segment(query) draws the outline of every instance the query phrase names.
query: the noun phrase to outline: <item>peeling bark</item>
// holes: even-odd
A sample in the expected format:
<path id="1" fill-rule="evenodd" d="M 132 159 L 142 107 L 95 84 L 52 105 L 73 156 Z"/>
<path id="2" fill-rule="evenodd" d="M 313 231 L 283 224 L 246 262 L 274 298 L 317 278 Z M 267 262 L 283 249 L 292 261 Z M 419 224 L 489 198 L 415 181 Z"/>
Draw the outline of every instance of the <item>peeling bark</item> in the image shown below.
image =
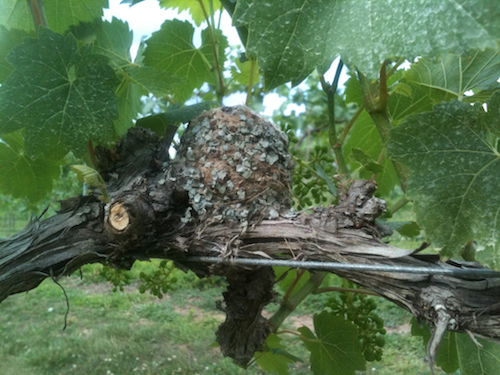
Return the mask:
<path id="1" fill-rule="evenodd" d="M 338 206 L 314 208 L 311 213 L 297 213 L 289 210 L 290 164 L 286 141 L 278 129 L 245 107 L 210 110 L 192 121 L 185 133 L 176 160 L 168 160 L 167 145 L 146 129 L 132 128 L 114 150 L 97 149 L 96 152 L 111 201 L 107 205 L 100 200 L 98 190 L 88 197 L 75 197 L 62 202 L 59 214 L 44 221 L 34 220 L 21 232 L 0 243 L 0 301 L 13 294 L 33 289 L 45 278 L 67 276 L 86 263 L 101 262 L 119 268 L 129 269 L 134 261 L 153 258 L 170 259 L 201 276 L 225 275 L 229 282 L 228 291 L 224 293 L 227 318 L 216 333 L 222 352 L 244 366 L 261 347 L 270 330 L 268 323 L 261 315 L 262 308 L 272 299 L 272 269 L 200 264 L 187 261 L 192 256 L 216 256 L 224 259 L 243 258 L 265 258 L 381 265 L 420 266 L 442 269 L 466 269 L 480 266 L 469 262 L 440 262 L 437 256 L 417 254 L 413 251 L 395 248 L 380 241 L 380 229 L 374 221 L 385 209 L 385 202 L 373 197 L 376 186 L 368 181 L 355 181 Z M 445 330 L 471 333 L 500 343 L 500 278 L 411 274 L 407 273 L 340 271 L 336 274 L 374 291 L 412 313 L 418 320 L 428 323 L 435 331 L 430 356 L 435 351 Z"/>

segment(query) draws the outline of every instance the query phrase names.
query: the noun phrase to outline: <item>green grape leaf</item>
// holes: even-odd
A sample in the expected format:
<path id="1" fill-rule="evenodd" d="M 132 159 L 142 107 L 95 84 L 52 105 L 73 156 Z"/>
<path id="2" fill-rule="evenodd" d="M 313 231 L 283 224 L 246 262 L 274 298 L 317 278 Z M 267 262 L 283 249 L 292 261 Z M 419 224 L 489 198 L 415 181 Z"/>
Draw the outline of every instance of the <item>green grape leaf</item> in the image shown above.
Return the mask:
<path id="1" fill-rule="evenodd" d="M 97 18 L 101 18 L 103 14 L 103 8 L 108 8 L 108 0 L 52 0 L 43 2 L 48 25 L 53 31 L 62 33 L 67 30 L 70 25 L 75 25 L 79 23 L 93 20 Z M 0 25 L 4 25 L 8 28 L 15 28 L 27 31 L 34 30 L 35 28 L 28 2 L 24 0 L 2 0 L 0 3 Z"/>
<path id="2" fill-rule="evenodd" d="M 231 77 L 237 82 L 244 85 L 249 85 L 250 80 L 252 72 L 252 61 L 248 60 L 242 63 L 239 58 L 236 61 L 236 67 L 232 66 L 231 69 Z M 259 77 L 258 64 L 255 60 L 254 66 L 253 77 L 253 82 L 259 82 Z"/>
<path id="3" fill-rule="evenodd" d="M 14 28 L 19 29 L 25 31 L 30 31 L 35 29 L 32 15 L 28 5 L 28 2 L 24 0 L 2 0 L 0 3 L 0 25 L 4 26 L 8 29 Z"/>
<path id="4" fill-rule="evenodd" d="M 488 103 L 488 111 L 485 117 L 485 123 L 490 132 L 492 132 L 495 136 L 500 138 L 500 123 L 498 120 L 500 117 L 500 92 L 496 92 L 491 98 Z"/>
<path id="5" fill-rule="evenodd" d="M 280 280 L 278 284 L 282 291 L 286 293 L 291 286 L 295 281 L 300 271 L 296 269 L 292 269 L 288 267 L 283 267 L 279 266 L 277 267 L 273 267 L 277 280 Z M 304 285 L 308 281 L 310 277 L 310 273 L 306 270 L 295 285 L 293 290 L 292 295 Z"/>
<path id="6" fill-rule="evenodd" d="M 137 121 L 137 126 L 147 128 L 152 130 L 160 137 L 164 135 L 170 124 L 177 123 L 186 123 L 203 112 L 210 109 L 212 105 L 218 105 L 218 102 L 202 102 L 194 105 L 181 107 L 181 108 L 172 109 L 168 111 L 154 115 L 142 118 Z"/>
<path id="7" fill-rule="evenodd" d="M 281 339 L 273 333 L 267 337 L 264 347 L 265 350 L 261 352 L 257 351 L 254 355 L 255 360 L 260 367 L 267 372 L 282 375 L 288 375 L 288 364 L 300 361 L 300 359 L 291 355 L 291 354 L 285 351 L 285 347 L 280 343 Z"/>
<path id="8" fill-rule="evenodd" d="M 420 226 L 416 222 L 412 221 L 385 221 L 381 220 L 383 224 L 390 227 L 394 230 L 398 231 L 403 236 L 411 238 L 415 237 L 419 235 L 421 230 Z"/>
<path id="9" fill-rule="evenodd" d="M 41 27 L 38 39 L 29 38 L 12 50 L 7 59 L 15 69 L 0 88 L 0 134 L 7 133 L 23 128 L 26 132 L 26 148 L 30 155 L 44 154 L 51 157 L 60 158 L 70 151 L 80 154 L 85 151 L 89 139 L 102 144 L 114 139 L 113 121 L 117 114 L 117 101 L 114 89 L 119 82 L 104 56 L 92 54 L 92 45 L 85 45 L 78 49 L 76 40 L 72 34 L 65 37 Z"/>
<path id="10" fill-rule="evenodd" d="M 388 1 L 357 0 L 322 0 L 313 2 L 304 0 L 288 0 L 264 3 L 259 0 L 238 0 L 233 17 L 233 25 L 248 27 L 247 52 L 248 56 L 258 56 L 259 65 L 264 73 L 265 87 L 269 90 L 289 81 L 297 85 L 316 68 L 325 72 L 337 56 L 341 55 L 346 64 L 353 65 L 370 78 L 376 78 L 383 60 L 396 56 L 403 56 L 413 60 L 416 56 L 436 55 L 441 52 L 446 52 L 462 54 L 471 49 L 498 49 L 500 38 L 500 7 L 497 2 L 482 0 L 444 1 L 426 0 L 405 2 L 405 6 L 397 6 Z"/>
<path id="11" fill-rule="evenodd" d="M 500 365 L 500 346 L 496 343 L 478 338 L 475 339 L 483 346 L 479 347 L 466 333 L 446 332 L 446 333 L 439 347 L 436 360 L 436 365 L 441 367 L 446 373 L 454 373 L 460 368 L 460 375 L 493 375 L 498 373 L 498 369 Z M 425 347 L 432 336 L 426 323 L 419 325 L 413 317 L 411 331 L 413 336 L 421 336 L 423 341 Z"/>
<path id="12" fill-rule="evenodd" d="M 84 182 L 89 185 L 95 187 L 101 188 L 105 185 L 103 180 L 98 171 L 90 167 L 83 165 L 71 165 L 70 167 L 76 174 L 80 182 Z"/>
<path id="13" fill-rule="evenodd" d="M 131 65 L 130 49 L 133 39 L 133 34 L 126 22 L 113 17 L 111 22 L 98 20 L 93 22 L 81 23 L 75 26 L 71 26 L 69 30 L 77 39 L 86 43 L 94 43 L 94 53 L 102 54 L 108 57 L 113 65 L 117 67 L 122 67 Z"/>
<path id="14" fill-rule="evenodd" d="M 360 84 L 354 73 L 350 72 L 350 77 L 345 84 L 345 99 L 346 103 L 356 103 L 360 108 L 364 104 L 363 97 Z"/>
<path id="15" fill-rule="evenodd" d="M 193 90 L 200 87 L 203 83 L 208 82 L 214 85 L 214 72 L 210 71 L 213 64 L 213 54 L 207 29 L 202 30 L 202 45 L 198 50 L 193 44 L 193 38 L 194 28 L 188 21 L 171 20 L 163 23 L 160 30 L 154 33 L 151 38 L 147 40 L 147 47 L 144 52 L 144 64 L 155 68 L 161 71 L 167 71 L 183 79 L 183 85 L 178 87 L 174 94 L 179 101 L 183 101 L 190 97 Z M 224 51 L 227 46 L 227 40 L 220 31 L 214 34 L 219 43 L 219 61 L 222 65 L 225 59 Z"/>
<path id="16" fill-rule="evenodd" d="M 399 91 L 392 92 L 389 97 L 388 102 L 387 111 L 394 125 L 398 124 L 403 119 L 410 114 L 430 111 L 435 103 L 427 94 L 417 86 L 400 82 L 395 87 L 399 87 Z"/>
<path id="17" fill-rule="evenodd" d="M 391 87 L 391 91 L 390 93 L 391 95 L 395 94 L 399 94 L 406 97 L 411 98 L 413 95 L 413 89 L 408 85 L 402 82 L 400 82 Z"/>
<path id="18" fill-rule="evenodd" d="M 137 114 L 141 112 L 142 108 L 142 103 L 140 99 L 143 95 L 147 95 L 147 93 L 144 89 L 132 82 L 130 82 L 125 78 L 124 78 L 117 93 L 118 101 L 118 117 L 114 122 L 114 126 L 116 133 L 120 135 L 125 134 L 128 129 L 134 126 L 133 120 L 137 118 Z"/>
<path id="19" fill-rule="evenodd" d="M 391 131 L 391 137 L 388 147 L 389 157 L 406 165 L 411 171 L 407 192 L 414 202 L 417 220 L 435 246 L 442 248 L 440 254 L 446 258 L 460 255 L 465 244 L 473 239 L 478 242 L 478 251 L 492 256 L 486 264 L 495 268 L 500 268 L 499 243 L 500 225 L 497 216 L 500 206 L 500 197 L 497 192 L 500 181 L 500 154 L 486 142 L 487 132 L 483 125 L 484 111 L 480 105 L 472 106 L 466 103 L 454 101 L 436 105 L 433 111 L 409 116 L 405 121 Z M 490 106 L 494 114 L 496 109 Z M 498 124 L 500 118 L 495 117 Z"/>
<path id="20" fill-rule="evenodd" d="M 467 334 L 456 334 L 457 347 L 460 366 L 460 375 L 493 375 L 498 374 L 498 370 L 500 367 L 500 345 L 497 343 L 477 338 L 477 340 L 482 346 L 481 348 L 473 342 Z"/>
<path id="21" fill-rule="evenodd" d="M 313 317 L 316 336 L 306 327 L 302 327 L 298 330 L 304 337 L 303 341 L 306 348 L 311 352 L 310 359 L 312 373 L 319 375 L 354 375 L 357 370 L 361 371 L 365 370 L 365 362 L 358 337 L 357 328 L 350 322 L 325 311 Z"/>
<path id="22" fill-rule="evenodd" d="M 146 93 L 151 93 L 157 97 L 162 97 L 173 92 L 181 86 L 182 80 L 167 71 L 161 71 L 149 66 L 132 66 L 123 69 L 129 80 L 142 88 Z"/>
<path id="23" fill-rule="evenodd" d="M 96 36 L 95 53 L 99 53 L 106 56 L 117 66 L 126 66 L 131 64 L 130 48 L 133 40 L 133 33 L 129 28 L 128 23 L 117 19 L 113 17 L 111 22 L 100 22 L 96 32 Z"/>
<path id="24" fill-rule="evenodd" d="M 320 165 L 319 164 L 316 168 L 316 173 L 326 182 L 327 186 L 328 187 L 331 194 L 335 196 L 337 195 L 337 189 L 332 180 L 326 173 Z"/>
<path id="25" fill-rule="evenodd" d="M 366 111 L 363 111 L 357 119 L 350 132 L 350 137 L 344 145 L 344 155 L 350 155 L 353 149 L 357 148 L 362 150 L 374 160 L 378 160 L 383 148 L 379 134 L 373 121 Z M 377 193 L 383 196 L 389 194 L 399 182 L 398 178 L 391 161 L 384 157 L 380 163 L 384 170 L 377 174 L 376 181 L 378 185 Z M 349 164 L 354 171 L 362 165 L 356 161 L 349 159 Z M 372 173 L 367 171 L 361 170 L 360 177 L 366 179 L 372 178 Z"/>
<path id="26" fill-rule="evenodd" d="M 159 71 L 151 67 L 132 65 L 129 51 L 132 43 L 133 35 L 126 22 L 113 18 L 111 22 L 97 22 L 81 24 L 71 28 L 71 32 L 76 35 L 78 39 L 95 45 L 94 52 L 108 57 L 114 66 L 118 67 L 118 74 L 121 79 L 120 85 L 117 91 L 119 116 L 115 123 L 115 129 L 118 134 L 123 134 L 133 125 L 133 121 L 142 108 L 141 96 L 150 93 L 160 98 L 171 92 L 180 84 L 180 79 L 165 71 Z"/>
<path id="27" fill-rule="evenodd" d="M 176 9 L 179 13 L 187 9 L 191 15 L 193 20 L 197 26 L 200 26 L 202 22 L 206 20 L 203 10 L 198 0 L 160 0 L 159 3 L 164 8 L 171 8 Z M 219 0 L 212 0 L 213 6 L 214 11 L 221 9 L 221 5 Z M 209 13 L 210 15 L 209 0 L 203 0 L 203 6 L 208 15 Z"/>
<path id="28" fill-rule="evenodd" d="M 17 133 L 2 136 L 2 142 L 0 142 L 0 174 L 9 178 L 0 178 L 0 193 L 13 196 L 15 198 L 26 198 L 33 203 L 37 202 L 44 198 L 52 189 L 52 181 L 58 178 L 60 171 L 59 164 L 43 157 L 31 158 L 24 152 L 22 137 Z"/>
<path id="29" fill-rule="evenodd" d="M 80 22 L 84 22 L 91 21 L 95 19 L 100 19 L 103 15 L 103 8 L 108 8 L 108 0 L 81 0 L 77 1 L 71 0 L 53 0 L 49 1 L 45 1 L 44 4 L 48 25 L 50 29 L 56 32 L 62 33 L 68 29 L 72 25 L 76 25 Z"/>
<path id="30" fill-rule="evenodd" d="M 6 57 L 11 50 L 16 46 L 22 43 L 23 39 L 29 36 L 34 36 L 34 33 L 28 33 L 24 31 L 13 29 L 8 30 L 4 27 L 0 25 L 0 84 L 4 82 L 6 78 L 10 75 L 14 68 L 6 61 Z"/>
<path id="31" fill-rule="evenodd" d="M 375 174 L 383 172 L 384 170 L 383 166 L 380 164 L 369 155 L 365 153 L 365 152 L 358 148 L 352 148 L 350 158 L 354 161 L 359 163 L 366 170 L 370 172 Z"/>
<path id="32" fill-rule="evenodd" d="M 419 86 L 424 92 L 436 102 L 443 100 L 447 100 L 456 99 L 462 97 L 466 91 L 478 89 L 483 90 L 489 89 L 492 84 L 497 84 L 497 80 L 499 76 L 500 62 L 500 56 L 497 50 L 487 50 L 483 51 L 473 51 L 464 56 L 459 56 L 452 54 L 442 54 L 437 61 L 423 57 L 404 74 L 405 81 Z"/>

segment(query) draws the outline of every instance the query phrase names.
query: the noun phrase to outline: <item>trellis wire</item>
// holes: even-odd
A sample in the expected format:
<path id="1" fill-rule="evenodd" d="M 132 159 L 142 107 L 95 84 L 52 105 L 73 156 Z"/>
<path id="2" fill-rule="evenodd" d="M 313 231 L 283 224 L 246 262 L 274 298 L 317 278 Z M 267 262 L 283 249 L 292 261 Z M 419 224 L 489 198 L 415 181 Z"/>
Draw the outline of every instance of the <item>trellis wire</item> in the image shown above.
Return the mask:
<path id="1" fill-rule="evenodd" d="M 215 264 L 230 265 L 263 266 L 281 266 L 295 268 L 320 270 L 331 271 L 338 270 L 355 271 L 378 272 L 415 273 L 416 274 L 441 275 L 469 276 L 470 277 L 500 277 L 500 272 L 485 268 L 452 268 L 454 269 L 446 268 L 438 269 L 431 267 L 398 266 L 390 265 L 378 265 L 356 264 L 326 262 L 262 259 L 236 258 L 225 258 L 200 256 L 198 257 L 190 257 L 182 261 L 209 263 Z"/>

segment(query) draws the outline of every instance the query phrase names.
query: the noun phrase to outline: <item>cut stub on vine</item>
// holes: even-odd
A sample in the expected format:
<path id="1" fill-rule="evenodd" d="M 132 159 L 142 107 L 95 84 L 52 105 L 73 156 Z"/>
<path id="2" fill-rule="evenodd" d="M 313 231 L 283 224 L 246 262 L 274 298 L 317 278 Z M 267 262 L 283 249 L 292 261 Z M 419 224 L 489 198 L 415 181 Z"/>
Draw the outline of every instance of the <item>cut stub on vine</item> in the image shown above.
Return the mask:
<path id="1" fill-rule="evenodd" d="M 124 231 L 129 227 L 130 223 L 130 217 L 127 209 L 124 204 L 119 202 L 116 202 L 109 206 L 108 212 L 107 223 L 110 229 L 116 233 L 120 233 Z"/>

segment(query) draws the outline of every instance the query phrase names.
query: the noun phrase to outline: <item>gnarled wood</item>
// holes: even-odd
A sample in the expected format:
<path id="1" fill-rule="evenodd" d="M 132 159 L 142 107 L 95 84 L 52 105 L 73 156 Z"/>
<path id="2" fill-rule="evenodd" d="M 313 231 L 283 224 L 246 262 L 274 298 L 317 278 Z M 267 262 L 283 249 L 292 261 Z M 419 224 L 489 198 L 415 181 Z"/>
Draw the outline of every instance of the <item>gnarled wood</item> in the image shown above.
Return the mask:
<path id="1" fill-rule="evenodd" d="M 215 266 L 185 261 L 194 256 L 204 256 L 288 259 L 345 263 L 432 267 L 438 269 L 475 268 L 478 264 L 454 262 L 443 263 L 435 256 L 415 254 L 411 251 L 393 247 L 380 241 L 380 229 L 374 221 L 384 210 L 386 203 L 372 196 L 376 185 L 367 181 L 356 181 L 336 207 L 314 209 L 311 214 L 288 211 L 289 170 L 291 166 L 286 153 L 286 143 L 274 127 L 271 136 L 263 132 L 269 124 L 244 107 L 208 111 L 192 122 L 183 139 L 176 160 L 169 161 L 166 146 L 151 132 L 139 128 L 131 129 L 114 151 L 96 150 L 101 164 L 101 174 L 106 182 L 111 202 L 107 205 L 100 200 L 98 192 L 88 197 L 77 197 L 64 201 L 58 214 L 44 221 L 34 220 L 20 233 L 0 243 L 0 301 L 12 294 L 34 289 L 44 278 L 68 275 L 86 263 L 101 262 L 120 268 L 129 268 L 134 261 L 154 258 L 171 259 L 203 276 L 226 275 L 231 284 L 226 294 L 227 318 L 217 334 L 223 353 L 232 357 L 243 367 L 262 344 L 270 330 L 260 312 L 271 297 L 271 270 L 263 268 L 254 271 L 233 266 Z M 500 342 L 500 278 L 371 272 L 334 271 L 338 275 L 374 291 L 409 311 L 417 318 L 441 330 L 444 315 L 448 331 L 465 331 Z M 232 162 L 217 163 L 224 149 L 223 137 L 237 140 L 237 144 L 231 144 Z M 206 141 L 205 149 L 197 150 L 198 159 L 193 157 L 193 144 L 201 134 Z M 243 168 L 234 155 L 253 148 Z M 226 195 L 222 193 L 221 184 L 235 188 Z M 124 212 L 128 221 L 122 229 L 121 224 Z M 249 118 L 256 132 L 248 132 Z M 200 165 L 199 155 L 206 155 Z M 265 161 L 269 166 L 261 169 Z"/>

